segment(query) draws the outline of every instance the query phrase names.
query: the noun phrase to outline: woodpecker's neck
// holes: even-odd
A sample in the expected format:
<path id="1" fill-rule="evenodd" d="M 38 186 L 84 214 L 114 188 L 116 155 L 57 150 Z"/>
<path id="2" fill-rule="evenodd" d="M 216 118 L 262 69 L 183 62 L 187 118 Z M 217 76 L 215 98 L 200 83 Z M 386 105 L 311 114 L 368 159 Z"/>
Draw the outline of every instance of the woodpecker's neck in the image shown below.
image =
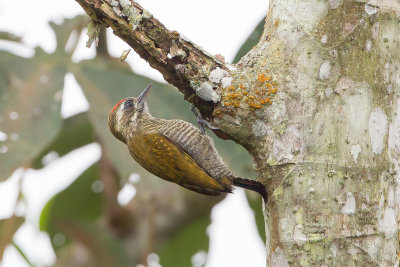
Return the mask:
<path id="1" fill-rule="evenodd" d="M 143 126 L 147 124 L 153 120 L 151 119 L 154 119 L 148 112 L 144 111 L 140 112 L 137 112 L 131 116 L 130 120 L 129 121 L 129 127 L 126 128 L 127 132 L 123 134 L 134 134 L 139 132 L 142 130 Z"/>
<path id="2" fill-rule="evenodd" d="M 158 131 L 163 124 L 164 119 L 157 118 L 148 113 L 147 113 L 142 116 L 138 118 L 136 127 L 135 128 L 133 133 L 136 134 L 144 134 L 154 132 L 158 132 Z"/>

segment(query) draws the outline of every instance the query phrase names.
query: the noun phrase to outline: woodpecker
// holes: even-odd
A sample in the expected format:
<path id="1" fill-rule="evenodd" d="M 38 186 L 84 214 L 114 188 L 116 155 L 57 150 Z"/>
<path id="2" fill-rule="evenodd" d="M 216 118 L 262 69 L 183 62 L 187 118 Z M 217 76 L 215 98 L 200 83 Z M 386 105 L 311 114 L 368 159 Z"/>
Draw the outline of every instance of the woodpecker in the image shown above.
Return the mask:
<path id="1" fill-rule="evenodd" d="M 266 203 L 267 195 L 265 187 L 261 182 L 235 176 L 224 163 L 218 153 L 211 138 L 195 126 L 188 122 L 176 119 L 168 120 L 153 117 L 148 111 L 145 101 L 146 97 L 150 90 L 150 83 L 138 97 L 130 97 L 120 100 L 109 113 L 108 125 L 112 134 L 118 139 L 127 145 L 131 156 L 144 168 L 151 173 L 161 178 L 179 185 L 188 189 L 202 194 L 214 196 L 232 192 L 232 185 L 238 186 L 255 191 L 261 194 Z M 199 122 L 203 121 L 198 118 Z"/>

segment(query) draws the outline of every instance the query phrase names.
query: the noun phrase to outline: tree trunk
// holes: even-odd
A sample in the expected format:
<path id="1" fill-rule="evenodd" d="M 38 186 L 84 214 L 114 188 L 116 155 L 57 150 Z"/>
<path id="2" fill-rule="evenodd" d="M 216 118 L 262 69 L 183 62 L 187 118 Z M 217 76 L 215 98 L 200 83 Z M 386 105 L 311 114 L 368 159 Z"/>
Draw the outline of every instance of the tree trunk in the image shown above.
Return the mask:
<path id="1" fill-rule="evenodd" d="M 254 152 L 259 173 L 272 193 L 265 210 L 267 237 L 268 266 L 397 266 L 399 247 L 398 225 L 400 194 L 400 170 L 399 166 L 400 142 L 400 17 L 393 12 L 395 1 L 383 3 L 376 1 L 375 6 L 355 1 L 303 1 L 277 0 L 271 2 L 271 12 L 268 17 L 263 38 L 257 48 L 257 61 L 250 70 L 254 73 L 260 73 L 267 67 L 278 82 L 278 92 L 271 107 L 253 118 L 253 129 L 268 133 L 257 142 L 263 145 Z M 250 60 L 245 58 L 240 63 L 249 64 Z"/>
<path id="2" fill-rule="evenodd" d="M 244 146 L 254 157 L 256 169 L 270 196 L 265 210 L 267 266 L 393 266 L 398 263 L 399 241 L 398 231 L 400 191 L 400 3 L 396 0 L 372 0 L 367 4 L 360 1 L 334 0 L 272 0 L 261 40 L 238 64 L 231 66 L 208 54 L 178 33 L 169 31 L 147 11 L 133 1 L 77 0 L 95 22 L 114 28 L 114 32 L 129 44 L 156 69 L 160 70 L 166 80 L 178 88 L 218 130 L 219 136 L 231 139 Z"/>

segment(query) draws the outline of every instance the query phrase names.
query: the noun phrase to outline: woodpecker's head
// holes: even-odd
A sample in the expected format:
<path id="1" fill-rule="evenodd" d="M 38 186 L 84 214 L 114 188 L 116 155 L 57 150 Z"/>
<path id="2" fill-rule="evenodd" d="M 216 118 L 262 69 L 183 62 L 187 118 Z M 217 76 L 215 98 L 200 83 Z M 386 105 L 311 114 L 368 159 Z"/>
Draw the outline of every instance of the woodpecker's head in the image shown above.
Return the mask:
<path id="1" fill-rule="evenodd" d="M 108 123 L 110 130 L 115 137 L 121 141 L 125 143 L 125 138 L 124 134 L 128 127 L 135 127 L 138 121 L 143 113 L 148 113 L 145 101 L 146 97 L 150 90 L 152 84 L 149 84 L 137 98 L 133 97 L 129 97 L 121 100 L 113 107 L 109 114 Z"/>

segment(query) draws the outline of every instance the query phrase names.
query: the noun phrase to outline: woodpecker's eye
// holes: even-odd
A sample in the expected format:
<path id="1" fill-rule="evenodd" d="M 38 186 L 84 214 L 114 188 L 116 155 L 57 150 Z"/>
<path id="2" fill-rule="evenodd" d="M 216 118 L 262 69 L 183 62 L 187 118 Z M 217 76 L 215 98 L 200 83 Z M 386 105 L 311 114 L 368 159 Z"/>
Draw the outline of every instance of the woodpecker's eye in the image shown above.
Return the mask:
<path id="1" fill-rule="evenodd" d="M 124 104 L 124 109 L 132 108 L 133 106 L 133 101 L 131 99 L 127 100 Z"/>

